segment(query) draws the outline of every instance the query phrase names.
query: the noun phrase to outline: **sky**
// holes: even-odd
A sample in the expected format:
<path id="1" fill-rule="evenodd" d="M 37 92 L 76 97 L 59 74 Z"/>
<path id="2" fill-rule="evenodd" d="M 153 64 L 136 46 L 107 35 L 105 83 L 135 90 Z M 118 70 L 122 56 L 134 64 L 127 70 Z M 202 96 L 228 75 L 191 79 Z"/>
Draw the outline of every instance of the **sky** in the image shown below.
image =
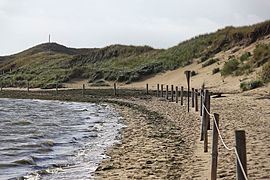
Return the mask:
<path id="1" fill-rule="evenodd" d="M 13 54 L 42 43 L 48 42 L 49 33 L 51 36 L 51 41 L 70 47 L 81 48 L 98 48 L 107 46 L 113 44 L 138 45 L 148 45 L 155 48 L 168 48 L 176 45 L 183 41 L 198 35 L 216 31 L 227 26 L 239 26 L 255 24 L 270 19 L 270 0 L 0 0 L 0 56 Z"/>

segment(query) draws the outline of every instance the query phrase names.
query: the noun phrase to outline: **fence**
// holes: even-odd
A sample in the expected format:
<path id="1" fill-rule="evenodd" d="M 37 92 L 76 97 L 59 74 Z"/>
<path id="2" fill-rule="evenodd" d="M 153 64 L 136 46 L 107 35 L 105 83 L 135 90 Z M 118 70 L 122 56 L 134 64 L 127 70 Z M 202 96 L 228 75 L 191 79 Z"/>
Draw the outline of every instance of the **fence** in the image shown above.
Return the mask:
<path id="1" fill-rule="evenodd" d="M 22 88 L 26 88 L 24 89 L 28 92 L 30 92 L 31 88 L 30 89 L 31 85 L 31 81 L 26 81 L 25 86 Z M 57 95 L 58 93 L 59 84 L 57 83 L 50 83 L 50 86 L 51 84 L 54 88 L 55 86 L 55 91 Z M 82 95 L 85 95 L 86 88 L 84 83 L 82 86 Z M 3 90 L 5 87 L 3 83 L 1 81 L 0 84 L 0 91 L 4 91 Z M 114 83 L 114 93 L 115 97 L 117 95 L 116 90 L 116 83 Z"/>
<path id="2" fill-rule="evenodd" d="M 211 98 L 210 97 L 211 93 L 207 90 L 204 90 L 203 86 L 200 92 L 196 89 L 192 88 L 191 93 L 188 88 L 187 92 L 183 92 L 185 91 L 182 85 L 180 93 L 178 94 L 178 89 L 177 85 L 175 92 L 173 89 L 173 85 L 171 85 L 171 102 L 173 102 L 175 94 L 175 102 L 178 103 L 178 95 L 180 96 L 181 105 L 183 106 L 183 99 L 184 95 L 187 96 L 187 109 L 189 113 L 189 105 L 190 107 L 189 98 L 191 94 L 191 107 L 195 109 L 195 112 L 198 112 L 198 98 L 200 95 L 200 115 L 202 118 L 201 123 L 200 140 L 204 142 L 204 149 L 203 147 L 204 152 L 208 152 L 208 131 L 210 128 L 210 117 L 213 123 L 212 144 L 211 172 L 211 180 L 215 180 L 217 176 L 217 171 L 218 149 L 218 136 L 226 150 L 231 151 L 235 153 L 236 161 L 236 175 L 238 180 L 247 180 L 247 167 L 246 148 L 245 131 L 241 130 L 235 130 L 235 138 L 236 146 L 231 148 L 226 145 L 223 138 L 219 128 L 219 120 L 220 116 L 216 113 L 210 114 L 210 102 Z M 166 85 L 166 99 L 169 100 L 168 97 L 168 85 Z M 157 97 L 160 97 L 159 89 L 157 89 Z"/>

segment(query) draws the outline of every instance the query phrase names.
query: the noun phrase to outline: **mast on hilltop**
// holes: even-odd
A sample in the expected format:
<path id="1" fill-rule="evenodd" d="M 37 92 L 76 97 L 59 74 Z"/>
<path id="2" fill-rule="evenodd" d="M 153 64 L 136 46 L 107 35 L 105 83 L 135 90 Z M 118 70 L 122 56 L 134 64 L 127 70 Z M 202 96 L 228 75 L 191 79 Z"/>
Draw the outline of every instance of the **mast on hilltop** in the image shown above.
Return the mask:
<path id="1" fill-rule="evenodd" d="M 49 45 L 51 42 L 51 38 L 49 33 Z M 50 46 L 50 44 L 48 49 L 49 51 L 49 56 L 51 52 Z"/>

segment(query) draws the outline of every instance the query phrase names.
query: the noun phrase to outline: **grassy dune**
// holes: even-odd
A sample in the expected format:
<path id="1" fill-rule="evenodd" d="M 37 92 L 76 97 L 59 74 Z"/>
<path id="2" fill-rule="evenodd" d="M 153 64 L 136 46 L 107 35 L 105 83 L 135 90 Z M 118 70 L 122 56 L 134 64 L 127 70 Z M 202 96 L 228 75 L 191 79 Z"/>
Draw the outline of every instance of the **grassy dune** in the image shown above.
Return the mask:
<path id="1" fill-rule="evenodd" d="M 198 63 L 210 61 L 215 54 L 239 46 L 247 46 L 264 37 L 270 34 L 270 21 L 261 23 L 250 26 L 238 27 L 227 27 L 216 32 L 202 35 L 193 38 L 168 49 L 154 49 L 148 46 L 136 46 L 112 45 L 104 48 L 80 49 L 69 48 L 55 43 L 49 43 L 41 44 L 17 54 L 9 56 L 0 57 L 0 72 L 4 72 L 0 79 L 4 86 L 15 87 L 25 86 L 27 81 L 30 81 L 31 87 L 50 88 L 55 87 L 55 83 L 61 84 L 75 78 L 88 78 L 90 83 L 102 79 L 110 81 L 114 81 L 130 83 L 139 80 L 144 76 L 175 69 L 191 64 L 195 58 L 199 59 Z M 232 63 L 234 67 L 232 71 L 230 66 L 227 71 L 225 66 L 221 71 L 222 75 L 234 75 L 248 73 L 255 67 L 264 66 L 261 76 L 261 80 L 265 81 L 269 81 L 269 45 L 262 45 L 257 47 L 251 57 L 242 57 L 236 58 L 237 63 Z"/>

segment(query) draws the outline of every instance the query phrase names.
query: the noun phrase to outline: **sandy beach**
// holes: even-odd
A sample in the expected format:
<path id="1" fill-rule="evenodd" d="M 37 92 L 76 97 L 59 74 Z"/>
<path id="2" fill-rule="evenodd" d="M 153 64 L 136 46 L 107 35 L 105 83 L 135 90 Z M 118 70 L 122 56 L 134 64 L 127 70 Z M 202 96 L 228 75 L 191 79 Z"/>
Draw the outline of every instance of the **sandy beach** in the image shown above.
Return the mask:
<path id="1" fill-rule="evenodd" d="M 116 105 L 115 107 L 124 117 L 124 121 L 127 126 L 122 133 L 122 143 L 111 148 L 106 152 L 111 158 L 102 162 L 96 173 L 97 179 L 210 179 L 211 151 L 211 143 L 212 129 L 208 134 L 210 142 L 208 146 L 209 152 L 203 153 L 203 143 L 199 140 L 201 119 L 199 113 L 192 110 L 188 114 L 186 103 L 183 107 L 178 103 L 166 101 L 164 98 L 148 97 L 149 98 L 113 99 L 119 101 L 134 104 L 129 107 Z M 220 116 L 220 130 L 224 139 L 226 144 L 231 147 L 235 146 L 234 130 L 245 130 L 246 134 L 247 160 L 247 165 L 248 177 L 251 179 L 270 179 L 270 156 L 269 152 L 270 146 L 270 100 L 269 91 L 259 96 L 259 92 L 250 93 L 232 94 L 227 94 L 220 98 L 211 98 L 211 113 L 218 113 Z M 236 173 L 235 156 L 234 152 L 225 149 L 219 140 L 218 164 L 217 179 L 236 179 Z M 212 128 L 212 119 L 211 121 L 211 130 Z"/>
<path id="2" fill-rule="evenodd" d="M 131 89 L 119 89 L 119 94 L 116 98 L 113 94 L 112 89 L 87 89 L 84 96 L 79 88 L 78 90 L 61 91 L 57 94 L 53 91 L 30 91 L 29 93 L 24 91 L 11 91 L 5 90 L 0 93 L 1 97 L 10 98 L 43 99 L 54 99 L 68 101 L 77 101 L 103 103 L 107 103 L 113 106 L 123 117 L 123 122 L 127 127 L 121 130 L 121 143 L 111 147 L 107 150 L 106 155 L 110 157 L 104 160 L 99 166 L 95 173 L 96 179 L 206 179 L 210 179 L 212 129 L 208 131 L 208 137 L 209 141 L 207 154 L 203 152 L 203 142 L 199 140 L 200 136 L 201 116 L 192 108 L 188 114 L 187 109 L 186 97 L 182 107 L 179 103 L 171 102 L 161 97 L 155 97 L 155 93 L 151 91 L 152 95 L 145 95 L 145 91 L 135 91 Z M 245 130 L 246 134 L 247 164 L 247 170 L 249 179 L 270 179 L 270 156 L 269 152 L 270 146 L 270 90 L 268 85 L 260 88 L 240 93 L 223 94 L 220 98 L 211 97 L 211 113 L 218 113 L 220 116 L 220 130 L 226 144 L 231 148 L 235 146 L 234 130 Z M 236 167 L 235 163 L 236 159 L 233 151 L 229 151 L 224 148 L 219 140 L 217 179 L 236 179 Z M 213 121 L 211 119 L 211 129 L 213 125 Z"/>

